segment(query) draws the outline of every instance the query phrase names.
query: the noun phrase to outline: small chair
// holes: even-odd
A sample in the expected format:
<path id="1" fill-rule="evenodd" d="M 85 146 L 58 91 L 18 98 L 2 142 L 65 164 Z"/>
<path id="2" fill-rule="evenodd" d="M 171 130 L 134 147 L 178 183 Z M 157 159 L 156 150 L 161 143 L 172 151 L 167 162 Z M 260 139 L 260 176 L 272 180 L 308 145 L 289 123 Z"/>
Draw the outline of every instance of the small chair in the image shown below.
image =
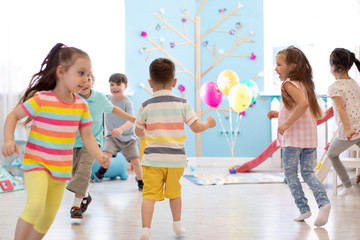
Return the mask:
<path id="1" fill-rule="evenodd" d="M 356 156 L 354 157 L 349 157 L 341 158 L 342 163 L 344 164 L 345 168 L 356 168 L 356 175 L 358 175 L 360 166 L 360 152 L 359 154 L 360 148 L 356 145 L 352 145 L 351 147 L 346 150 L 349 151 L 354 151 L 356 152 Z M 338 188 L 337 181 L 337 175 L 335 169 L 333 172 L 333 195 L 336 196 L 337 194 L 337 186 Z"/>

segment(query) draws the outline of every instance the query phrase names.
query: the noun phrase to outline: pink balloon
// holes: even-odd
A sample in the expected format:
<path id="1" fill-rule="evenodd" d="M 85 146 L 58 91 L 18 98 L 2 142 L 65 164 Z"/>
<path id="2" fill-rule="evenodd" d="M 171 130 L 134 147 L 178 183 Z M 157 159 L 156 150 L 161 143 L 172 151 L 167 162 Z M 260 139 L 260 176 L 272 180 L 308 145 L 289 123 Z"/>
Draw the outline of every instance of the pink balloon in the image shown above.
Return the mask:
<path id="1" fill-rule="evenodd" d="M 208 81 L 209 82 L 205 82 L 201 87 L 200 92 L 200 96 L 203 102 L 209 106 L 212 107 L 216 108 L 221 103 L 222 97 L 222 92 L 219 90 L 216 82 Z"/>

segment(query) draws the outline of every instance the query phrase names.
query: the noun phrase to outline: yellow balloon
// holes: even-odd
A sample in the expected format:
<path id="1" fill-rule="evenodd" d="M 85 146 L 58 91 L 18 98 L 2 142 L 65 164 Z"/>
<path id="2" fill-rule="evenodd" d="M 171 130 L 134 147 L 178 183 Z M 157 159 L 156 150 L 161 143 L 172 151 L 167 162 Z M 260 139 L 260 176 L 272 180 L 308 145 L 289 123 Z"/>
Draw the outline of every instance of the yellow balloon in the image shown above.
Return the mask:
<path id="1" fill-rule="evenodd" d="M 253 94 L 250 88 L 244 84 L 240 83 L 231 88 L 228 98 L 229 102 L 229 103 L 231 107 L 234 111 L 239 113 L 244 111 L 248 108 L 251 103 L 253 95 Z"/>
<path id="2" fill-rule="evenodd" d="M 235 86 L 235 85 L 239 83 L 239 79 L 237 74 L 234 71 L 230 70 L 224 70 L 218 75 L 217 80 L 217 84 L 219 89 L 223 94 L 228 95 L 231 88 Z"/>

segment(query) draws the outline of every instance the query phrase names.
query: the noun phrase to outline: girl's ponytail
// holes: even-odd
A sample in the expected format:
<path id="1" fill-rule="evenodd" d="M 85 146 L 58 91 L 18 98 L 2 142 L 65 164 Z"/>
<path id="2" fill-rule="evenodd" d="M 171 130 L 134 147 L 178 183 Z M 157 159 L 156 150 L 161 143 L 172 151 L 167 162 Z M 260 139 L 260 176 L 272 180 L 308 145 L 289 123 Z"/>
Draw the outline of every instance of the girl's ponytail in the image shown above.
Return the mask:
<path id="1" fill-rule="evenodd" d="M 360 70 L 360 61 L 356 58 L 354 58 L 354 62 L 358 70 L 359 72 Z"/>

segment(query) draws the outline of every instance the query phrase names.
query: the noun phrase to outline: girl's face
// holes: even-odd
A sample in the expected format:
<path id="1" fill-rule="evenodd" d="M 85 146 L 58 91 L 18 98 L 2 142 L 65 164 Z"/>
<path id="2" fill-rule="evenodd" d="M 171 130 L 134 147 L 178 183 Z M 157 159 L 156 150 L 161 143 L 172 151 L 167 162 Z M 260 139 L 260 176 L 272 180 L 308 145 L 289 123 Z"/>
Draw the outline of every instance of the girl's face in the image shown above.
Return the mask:
<path id="1" fill-rule="evenodd" d="M 62 80 L 58 83 L 63 84 L 63 85 L 66 89 L 72 93 L 80 93 L 81 90 L 87 85 L 88 81 L 88 76 L 91 70 L 91 62 L 89 58 L 85 57 L 78 57 L 75 61 L 73 65 L 70 66 L 67 70 L 60 74 L 60 75 L 59 79 Z"/>
<path id="2" fill-rule="evenodd" d="M 119 97 L 124 95 L 124 92 L 127 87 L 127 84 L 126 84 L 122 82 L 120 83 L 110 82 L 110 90 L 111 94 L 115 97 Z"/>
<path id="3" fill-rule="evenodd" d="M 282 81 L 286 80 L 289 74 L 294 68 L 295 64 L 287 64 L 285 57 L 283 54 L 278 54 L 276 57 L 276 66 L 275 70 L 279 76 L 280 80 Z"/>
<path id="4" fill-rule="evenodd" d="M 89 98 L 91 94 L 91 90 L 93 85 L 93 80 L 91 76 L 92 75 L 88 75 L 87 80 L 87 82 L 82 90 L 80 91 L 80 95 L 85 98 Z"/>

